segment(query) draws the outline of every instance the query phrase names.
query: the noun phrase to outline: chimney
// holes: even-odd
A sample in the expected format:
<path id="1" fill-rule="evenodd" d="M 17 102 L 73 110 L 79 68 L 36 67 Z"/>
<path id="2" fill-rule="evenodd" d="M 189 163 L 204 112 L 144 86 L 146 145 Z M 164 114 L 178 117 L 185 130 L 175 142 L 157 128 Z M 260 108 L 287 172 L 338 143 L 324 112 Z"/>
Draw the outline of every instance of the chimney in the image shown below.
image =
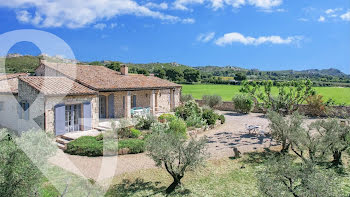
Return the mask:
<path id="1" fill-rule="evenodd" d="M 128 75 L 128 66 L 124 64 L 122 64 L 120 70 L 122 75 Z"/>

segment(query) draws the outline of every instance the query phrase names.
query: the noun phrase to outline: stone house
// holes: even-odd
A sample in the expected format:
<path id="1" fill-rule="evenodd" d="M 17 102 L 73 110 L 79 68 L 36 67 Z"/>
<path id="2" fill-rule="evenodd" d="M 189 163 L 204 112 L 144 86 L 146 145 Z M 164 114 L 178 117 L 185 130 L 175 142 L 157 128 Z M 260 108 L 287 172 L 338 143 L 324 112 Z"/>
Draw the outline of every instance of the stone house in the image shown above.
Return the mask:
<path id="1" fill-rule="evenodd" d="M 152 76 L 147 76 L 136 74 L 128 74 L 128 66 L 122 66 L 120 73 L 102 66 L 80 65 L 61 63 L 53 63 L 45 61 L 41 61 L 40 65 L 35 71 L 35 76 L 24 76 L 22 74 L 12 78 L 16 82 L 11 85 L 18 90 L 15 92 L 7 90 L 8 94 L 12 93 L 18 101 L 17 105 L 17 123 L 6 124 L 6 121 L 1 121 L 0 124 L 18 130 L 23 130 L 37 126 L 42 129 L 53 133 L 57 136 L 62 135 L 68 132 L 89 130 L 97 128 L 101 118 L 102 119 L 131 118 L 133 109 L 140 108 L 146 109 L 153 114 L 171 112 L 180 102 L 181 86 L 177 84 Z M 10 80 L 5 80 L 8 84 Z M 22 121 L 21 125 L 18 121 Z"/>

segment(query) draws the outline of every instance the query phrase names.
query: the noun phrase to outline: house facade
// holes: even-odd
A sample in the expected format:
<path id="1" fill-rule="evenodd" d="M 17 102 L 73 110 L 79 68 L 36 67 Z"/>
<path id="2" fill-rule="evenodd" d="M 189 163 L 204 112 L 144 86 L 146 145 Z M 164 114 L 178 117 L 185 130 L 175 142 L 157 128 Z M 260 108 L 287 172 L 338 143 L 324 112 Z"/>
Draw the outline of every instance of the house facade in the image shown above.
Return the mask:
<path id="1" fill-rule="evenodd" d="M 102 66 L 80 65 L 60 63 L 54 63 L 42 61 L 37 69 L 34 76 L 25 76 L 21 75 L 15 78 L 17 81 L 17 94 L 16 98 L 18 101 L 17 112 L 18 120 L 25 121 L 34 121 L 34 123 L 28 123 L 27 126 L 37 125 L 42 129 L 48 132 L 52 132 L 57 136 L 69 132 L 90 130 L 98 127 L 100 119 L 131 118 L 133 109 L 146 109 L 152 114 L 171 112 L 180 102 L 181 86 L 177 84 L 152 76 L 147 76 L 128 73 L 128 67 L 122 65 L 121 72 L 115 71 Z M 17 124 L 17 128 L 13 128 L 13 123 L 12 128 L 16 130 L 24 129 Z M 0 122 L 1 125 L 6 126 L 8 125 Z"/>

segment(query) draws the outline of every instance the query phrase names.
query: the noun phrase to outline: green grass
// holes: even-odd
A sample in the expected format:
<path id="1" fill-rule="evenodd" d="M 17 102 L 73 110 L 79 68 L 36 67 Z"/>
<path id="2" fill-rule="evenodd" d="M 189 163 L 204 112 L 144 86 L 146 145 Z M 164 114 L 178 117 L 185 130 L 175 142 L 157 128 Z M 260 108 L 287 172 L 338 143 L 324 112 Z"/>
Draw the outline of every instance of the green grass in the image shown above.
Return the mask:
<path id="1" fill-rule="evenodd" d="M 203 84 L 201 85 L 181 85 L 183 86 L 182 93 L 185 94 L 192 94 L 192 96 L 196 99 L 201 99 L 203 95 L 210 94 L 216 94 L 221 96 L 224 101 L 231 101 L 233 96 L 233 95 L 239 93 L 240 86 L 234 85 L 211 85 Z M 315 87 L 316 92 L 324 97 L 325 102 L 326 101 L 330 98 L 332 98 L 337 104 L 341 104 L 346 103 L 344 104 L 350 105 L 350 88 L 334 87 Z M 273 91 L 276 95 L 277 91 L 277 88 L 273 88 Z"/>

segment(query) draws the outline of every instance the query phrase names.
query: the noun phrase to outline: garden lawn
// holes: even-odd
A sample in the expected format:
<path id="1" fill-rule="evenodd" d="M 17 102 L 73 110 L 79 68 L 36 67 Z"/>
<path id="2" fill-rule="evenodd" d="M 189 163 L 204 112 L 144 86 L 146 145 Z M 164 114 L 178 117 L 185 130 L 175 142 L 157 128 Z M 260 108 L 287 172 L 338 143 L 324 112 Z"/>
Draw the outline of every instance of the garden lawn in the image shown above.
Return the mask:
<path id="1" fill-rule="evenodd" d="M 241 86 L 235 85 L 220 85 L 206 84 L 203 84 L 199 85 L 181 85 L 183 86 L 182 91 L 183 94 L 192 94 L 192 96 L 196 99 L 201 99 L 203 95 L 205 95 L 210 94 L 208 95 L 216 94 L 221 96 L 224 101 L 231 101 L 234 94 L 240 93 L 239 92 L 239 88 L 240 90 Z M 350 105 L 350 88 L 336 87 L 315 87 L 316 92 L 324 97 L 325 102 L 326 101 L 330 98 L 334 99 L 336 103 L 337 104 L 343 104 Z M 277 88 L 273 88 L 273 93 L 277 95 Z"/>

